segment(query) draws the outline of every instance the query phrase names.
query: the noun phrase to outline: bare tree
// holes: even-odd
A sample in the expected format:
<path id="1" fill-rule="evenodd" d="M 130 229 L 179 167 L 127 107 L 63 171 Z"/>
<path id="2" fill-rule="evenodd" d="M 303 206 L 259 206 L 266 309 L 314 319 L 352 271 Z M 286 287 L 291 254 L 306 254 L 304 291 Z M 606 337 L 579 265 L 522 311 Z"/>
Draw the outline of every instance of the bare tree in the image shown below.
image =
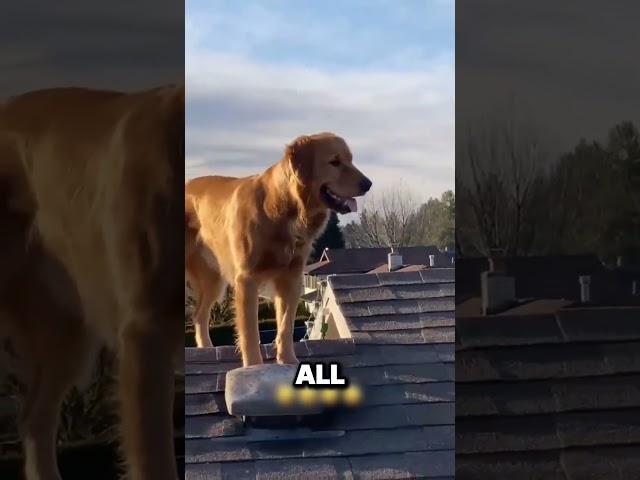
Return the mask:
<path id="1" fill-rule="evenodd" d="M 463 245 L 484 255 L 488 255 L 492 249 L 501 249 L 510 255 L 526 254 L 532 243 L 529 230 L 524 227 L 530 219 L 534 187 L 544 160 L 537 137 L 531 127 L 522 122 L 510 120 L 472 131 L 467 131 L 464 144 L 458 146 L 459 154 L 463 161 L 458 163 L 457 176 L 460 180 L 456 190 L 464 197 L 457 204 L 461 215 L 470 215 L 474 218 L 466 218 L 462 223 L 467 224 L 470 219 L 475 227 L 473 231 L 459 232 L 465 237 L 458 239 Z M 470 207 L 463 212 L 465 206 Z"/>
<path id="2" fill-rule="evenodd" d="M 413 193 L 400 183 L 396 187 L 378 192 L 366 197 L 363 206 L 359 224 L 355 223 L 349 224 L 344 230 L 347 247 L 394 246 L 403 246 L 410 245 L 415 239 L 418 231 L 417 216 L 418 204 Z"/>

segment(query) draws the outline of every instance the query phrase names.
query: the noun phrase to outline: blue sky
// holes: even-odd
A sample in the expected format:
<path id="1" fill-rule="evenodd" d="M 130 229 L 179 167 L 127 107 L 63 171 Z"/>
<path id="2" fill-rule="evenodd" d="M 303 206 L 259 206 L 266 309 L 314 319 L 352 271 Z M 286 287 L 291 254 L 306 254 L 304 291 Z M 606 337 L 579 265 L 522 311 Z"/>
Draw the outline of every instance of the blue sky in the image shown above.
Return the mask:
<path id="1" fill-rule="evenodd" d="M 346 139 L 354 154 L 354 160 L 373 180 L 378 190 L 393 188 L 400 180 L 420 198 L 437 195 L 454 185 L 454 2 L 445 0 L 294 1 L 276 0 L 266 1 L 190 0 L 186 2 L 187 178 L 204 174 L 247 175 L 260 172 L 281 157 L 285 144 L 300 134 L 331 130 Z"/>

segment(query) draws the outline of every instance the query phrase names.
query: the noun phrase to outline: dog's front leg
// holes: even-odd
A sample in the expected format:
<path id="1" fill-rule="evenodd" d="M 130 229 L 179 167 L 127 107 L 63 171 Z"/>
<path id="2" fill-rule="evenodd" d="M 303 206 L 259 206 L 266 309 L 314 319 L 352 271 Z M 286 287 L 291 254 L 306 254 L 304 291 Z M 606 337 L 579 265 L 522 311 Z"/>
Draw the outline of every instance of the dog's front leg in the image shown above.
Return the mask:
<path id="1" fill-rule="evenodd" d="M 119 397 L 121 406 L 123 445 L 130 480 L 174 480 L 178 478 L 175 460 L 173 437 L 173 404 L 174 378 L 172 364 L 173 347 L 172 341 L 160 325 L 153 325 L 150 319 L 137 318 L 130 321 L 120 336 L 119 355 Z"/>
<path id="2" fill-rule="evenodd" d="M 235 279 L 236 328 L 238 337 L 238 343 L 242 356 L 243 366 L 249 366 L 263 363 L 260 348 L 258 322 L 258 285 L 255 279 L 244 273 L 239 273 Z"/>
<path id="3" fill-rule="evenodd" d="M 281 364 L 295 364 L 299 363 L 294 350 L 293 339 L 293 332 L 297 309 L 302 286 L 302 271 L 293 271 L 281 276 L 276 279 L 274 283 L 276 294 L 275 298 L 277 333 L 276 338 L 277 362 Z"/>
<path id="4" fill-rule="evenodd" d="M 59 410 L 62 403 L 63 392 L 55 382 L 56 372 L 43 372 L 40 365 L 35 384 L 30 385 L 33 391 L 28 393 L 25 403 L 20 426 L 25 458 L 25 479 L 30 480 L 60 480 L 57 463 L 56 450 L 56 444 Z"/>

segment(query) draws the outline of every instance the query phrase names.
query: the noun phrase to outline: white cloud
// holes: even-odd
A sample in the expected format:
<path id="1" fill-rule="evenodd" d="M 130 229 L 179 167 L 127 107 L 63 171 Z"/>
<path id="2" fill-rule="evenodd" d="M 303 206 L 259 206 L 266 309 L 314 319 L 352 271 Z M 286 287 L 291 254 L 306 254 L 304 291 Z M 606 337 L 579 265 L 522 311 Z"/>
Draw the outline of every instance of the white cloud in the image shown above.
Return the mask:
<path id="1" fill-rule="evenodd" d="M 201 23 L 188 18 L 186 60 L 187 112 L 187 145 L 186 178 L 204 174 L 245 175 L 258 173 L 279 159 L 286 143 L 300 134 L 331 131 L 344 137 L 353 151 L 355 163 L 372 178 L 375 188 L 388 188 L 401 179 L 422 199 L 454 187 L 454 68 L 450 58 L 443 57 L 426 65 L 412 49 L 397 53 L 395 57 L 405 65 L 420 65 L 420 70 L 392 70 L 388 67 L 330 69 L 295 63 L 257 61 L 240 48 L 216 52 L 206 46 L 207 33 Z M 273 18 L 268 29 L 273 30 Z"/>

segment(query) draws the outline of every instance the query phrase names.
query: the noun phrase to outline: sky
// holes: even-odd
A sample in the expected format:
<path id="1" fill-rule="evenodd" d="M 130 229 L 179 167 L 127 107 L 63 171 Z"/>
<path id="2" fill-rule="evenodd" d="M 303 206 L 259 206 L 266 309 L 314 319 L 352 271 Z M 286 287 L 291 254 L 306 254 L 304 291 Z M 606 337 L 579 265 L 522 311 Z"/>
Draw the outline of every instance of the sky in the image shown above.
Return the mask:
<path id="1" fill-rule="evenodd" d="M 632 0 L 612 0 L 605 4 L 598 0 L 582 0 L 578 2 L 559 2 L 555 0 L 535 0 L 516 2 L 509 0 L 462 0 L 457 4 L 456 33 L 457 104 L 456 115 L 459 142 L 465 142 L 465 125 L 495 117 L 521 117 L 515 120 L 529 124 L 552 157 L 572 149 L 582 138 L 603 140 L 612 125 L 624 120 L 640 121 L 640 97 L 637 92 L 640 81 L 640 63 L 637 58 L 637 21 L 640 14 L 640 3 Z"/>
<path id="2" fill-rule="evenodd" d="M 287 0 L 257 1 L 189 0 L 186 4 L 185 60 L 186 102 L 186 178 L 214 174 L 241 176 L 259 173 L 281 158 L 286 144 L 299 135 L 331 131 L 345 138 L 353 153 L 354 161 L 374 182 L 373 192 L 393 188 L 400 184 L 412 190 L 418 199 L 428 199 L 454 187 L 454 47 L 454 2 L 445 0 L 402 0 L 303 1 Z"/>
<path id="3" fill-rule="evenodd" d="M 169 83 L 181 83 L 184 78 L 184 21 L 182 4 L 173 0 L 151 0 L 104 2 L 87 2 L 83 0 L 66 0 L 62 2 L 43 2 L 39 0 L 22 0 L 18 2 L 4 2 L 0 22 L 0 99 L 33 90 L 57 87 L 79 87 L 131 91 L 146 89 Z"/>

